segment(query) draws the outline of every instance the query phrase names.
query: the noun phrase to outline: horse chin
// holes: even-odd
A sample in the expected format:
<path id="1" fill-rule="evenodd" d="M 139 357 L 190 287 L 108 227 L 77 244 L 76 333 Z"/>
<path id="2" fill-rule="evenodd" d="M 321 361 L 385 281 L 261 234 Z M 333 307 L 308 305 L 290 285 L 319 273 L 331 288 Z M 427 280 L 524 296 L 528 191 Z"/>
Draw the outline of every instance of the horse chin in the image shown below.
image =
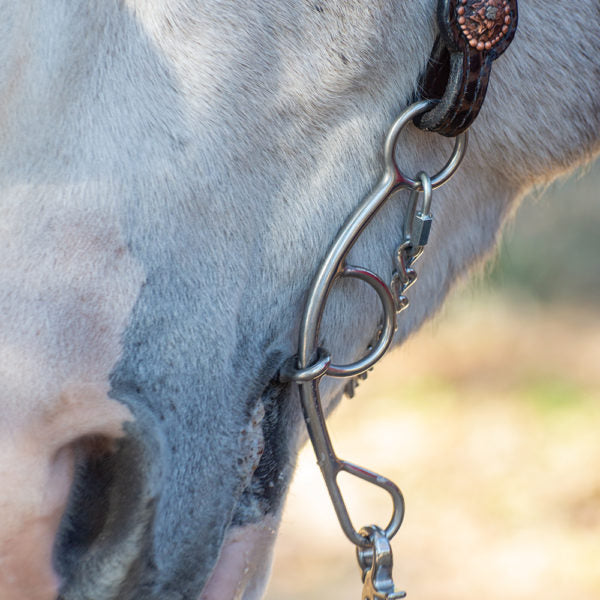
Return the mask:
<path id="1" fill-rule="evenodd" d="M 242 526 L 233 526 L 227 533 L 217 562 L 198 600 L 259 600 L 262 596 L 268 580 L 271 566 L 273 547 L 277 531 L 277 518 L 268 515 L 262 521 Z"/>

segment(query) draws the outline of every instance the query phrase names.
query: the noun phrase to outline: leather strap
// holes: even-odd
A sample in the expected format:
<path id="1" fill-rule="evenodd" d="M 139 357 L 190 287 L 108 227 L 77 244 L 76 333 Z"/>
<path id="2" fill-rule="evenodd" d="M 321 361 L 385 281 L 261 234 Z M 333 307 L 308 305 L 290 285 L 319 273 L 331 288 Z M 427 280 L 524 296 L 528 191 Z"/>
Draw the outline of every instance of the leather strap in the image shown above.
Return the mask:
<path id="1" fill-rule="evenodd" d="M 422 98 L 439 100 L 438 104 L 430 111 L 415 119 L 415 124 L 422 129 L 436 132 L 449 137 L 453 137 L 465 131 L 472 123 L 478 114 L 484 101 L 493 62 L 508 48 L 516 31 L 518 20 L 517 0 L 439 0 L 437 14 L 439 33 L 426 69 L 419 83 Z"/>

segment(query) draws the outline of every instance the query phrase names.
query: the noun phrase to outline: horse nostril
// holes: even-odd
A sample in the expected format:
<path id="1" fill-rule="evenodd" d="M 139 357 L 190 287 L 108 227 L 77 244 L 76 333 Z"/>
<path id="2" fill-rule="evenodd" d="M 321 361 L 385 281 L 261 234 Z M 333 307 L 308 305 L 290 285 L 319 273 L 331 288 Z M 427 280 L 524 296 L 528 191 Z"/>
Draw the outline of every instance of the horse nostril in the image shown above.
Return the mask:
<path id="1" fill-rule="evenodd" d="M 152 549 L 152 529 L 156 497 L 156 487 L 160 482 L 160 471 L 154 464 L 161 451 L 151 425 L 143 427 L 141 417 L 137 422 L 128 425 L 124 436 L 115 439 L 107 436 L 92 436 L 81 439 L 74 444 L 76 461 L 72 488 L 54 545 L 53 565 L 61 580 L 60 599 L 69 600 L 92 597 L 96 600 L 129 599 L 135 586 L 141 585 Z"/>
<path id="2" fill-rule="evenodd" d="M 74 444 L 75 466 L 72 486 L 55 545 L 55 566 L 62 580 L 67 579 L 79 559 L 93 543 L 104 527 L 109 509 L 109 491 L 114 478 L 115 460 L 114 440 L 99 436 L 92 436 L 81 440 Z"/>

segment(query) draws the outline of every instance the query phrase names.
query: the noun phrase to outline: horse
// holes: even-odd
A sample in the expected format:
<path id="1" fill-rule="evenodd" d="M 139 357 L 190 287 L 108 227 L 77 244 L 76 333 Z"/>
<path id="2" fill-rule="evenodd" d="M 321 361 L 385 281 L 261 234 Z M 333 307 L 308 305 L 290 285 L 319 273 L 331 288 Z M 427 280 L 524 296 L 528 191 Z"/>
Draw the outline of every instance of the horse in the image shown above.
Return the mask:
<path id="1" fill-rule="evenodd" d="M 437 34 L 434 0 L 355 2 L 320 0 L 235 2 L 179 0 L 38 0 L 5 2 L 2 6 L 0 162 L 0 386 L 2 398 L 0 448 L 0 596 L 5 600 L 224 600 L 260 598 L 269 571 L 270 555 L 297 452 L 306 439 L 296 387 L 278 376 L 282 363 L 294 353 L 308 284 L 340 226 L 381 175 L 381 143 L 390 124 L 415 96 Z M 592 159 L 600 149 L 600 7 L 596 0 L 521 0 L 519 29 L 511 48 L 495 62 L 486 101 L 470 132 L 469 150 L 460 171 L 436 196 L 436 225 L 407 309 L 393 339 L 396 346 L 437 310 L 457 277 L 488 257 L 505 222 L 524 193 Z M 370 289 L 346 280 L 334 290 L 320 329 L 325 343 L 342 362 L 361 356 L 381 318 Z M 405 199 L 385 205 L 351 252 L 352 259 L 389 276 L 405 213 Z M 411 127 L 401 134 L 396 157 L 407 173 L 434 172 L 452 148 L 442 137 Z M 327 379 L 321 397 L 328 412 L 343 398 L 344 383 Z"/>

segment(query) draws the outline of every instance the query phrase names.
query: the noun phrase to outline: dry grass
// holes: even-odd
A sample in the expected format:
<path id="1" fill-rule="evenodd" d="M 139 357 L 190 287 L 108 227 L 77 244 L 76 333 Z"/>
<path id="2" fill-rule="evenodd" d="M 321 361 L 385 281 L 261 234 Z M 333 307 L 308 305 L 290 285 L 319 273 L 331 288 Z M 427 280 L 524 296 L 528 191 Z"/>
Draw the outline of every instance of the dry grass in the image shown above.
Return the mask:
<path id="1" fill-rule="evenodd" d="M 351 400 L 346 400 L 329 422 L 339 454 L 391 477 L 401 486 L 408 504 L 405 522 L 394 542 L 396 583 L 418 600 L 503 600 L 560 599 L 597 600 L 600 596 L 600 407 L 600 317 L 597 313 L 556 308 L 543 312 L 479 298 L 455 305 L 379 368 Z M 352 547 L 340 531 L 309 447 L 304 450 L 290 493 L 277 549 L 268 600 L 299 600 L 325 597 L 331 600 L 359 598 L 361 585 Z M 387 519 L 387 498 L 347 481 L 347 498 L 357 525 Z"/>

